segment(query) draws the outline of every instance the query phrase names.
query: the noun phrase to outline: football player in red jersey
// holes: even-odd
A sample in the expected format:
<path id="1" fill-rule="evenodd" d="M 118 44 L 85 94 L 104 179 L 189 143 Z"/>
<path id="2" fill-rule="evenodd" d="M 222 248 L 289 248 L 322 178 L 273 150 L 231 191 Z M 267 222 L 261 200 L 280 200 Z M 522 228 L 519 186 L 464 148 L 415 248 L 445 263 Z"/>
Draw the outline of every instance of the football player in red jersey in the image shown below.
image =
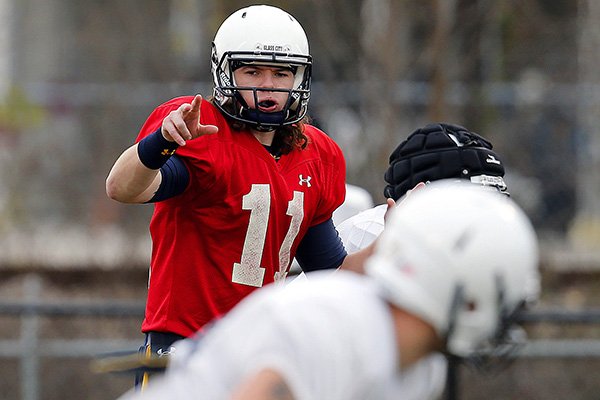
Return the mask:
<path id="1" fill-rule="evenodd" d="M 175 98 L 157 107 L 146 120 L 134 145 L 125 150 L 112 167 L 106 182 L 106 192 L 111 199 L 127 203 L 155 203 L 150 229 L 153 244 L 147 304 L 142 330 L 146 335 L 146 351 L 164 353 L 169 351 L 173 342 L 201 330 L 204 325 L 227 312 L 250 292 L 266 284 L 284 279 L 295 255 L 304 271 L 335 268 L 358 269 L 371 249 L 348 257 L 332 222 L 332 213 L 345 199 L 345 161 L 341 150 L 325 133 L 306 123 L 305 118 L 310 95 L 311 61 L 306 33 L 294 17 L 276 7 L 257 5 L 238 10 L 224 21 L 214 37 L 211 60 L 214 90 L 211 100 L 203 99 L 200 95 Z"/>

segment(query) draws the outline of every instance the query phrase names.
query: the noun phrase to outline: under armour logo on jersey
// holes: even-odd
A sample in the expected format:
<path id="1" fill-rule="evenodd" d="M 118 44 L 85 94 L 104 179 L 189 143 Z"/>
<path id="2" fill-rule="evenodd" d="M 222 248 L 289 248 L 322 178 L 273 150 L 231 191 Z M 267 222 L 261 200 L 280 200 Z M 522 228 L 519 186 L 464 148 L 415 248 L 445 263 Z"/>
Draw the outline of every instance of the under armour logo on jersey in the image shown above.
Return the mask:
<path id="1" fill-rule="evenodd" d="M 491 163 L 500 165 L 501 163 L 500 161 L 496 159 L 493 155 L 488 155 L 486 161 L 487 163 Z"/>
<path id="2" fill-rule="evenodd" d="M 311 176 L 307 176 L 307 178 L 303 178 L 303 176 L 301 173 L 299 176 L 299 185 L 302 186 L 305 182 L 307 187 L 311 187 L 311 183 L 310 182 L 311 180 Z"/>
<path id="3" fill-rule="evenodd" d="M 167 349 L 160 348 L 157 350 L 157 354 L 159 357 L 168 356 L 175 352 L 175 347 L 171 346 Z"/>

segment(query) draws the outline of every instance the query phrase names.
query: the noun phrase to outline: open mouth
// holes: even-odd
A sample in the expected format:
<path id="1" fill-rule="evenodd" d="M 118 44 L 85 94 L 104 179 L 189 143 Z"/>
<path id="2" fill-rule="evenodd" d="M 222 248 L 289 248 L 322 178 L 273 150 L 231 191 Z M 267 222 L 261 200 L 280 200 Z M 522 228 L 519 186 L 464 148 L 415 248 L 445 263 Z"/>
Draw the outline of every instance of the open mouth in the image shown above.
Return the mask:
<path id="1" fill-rule="evenodd" d="M 277 104 L 275 101 L 271 100 L 263 100 L 258 103 L 258 107 L 260 111 L 267 112 L 272 112 L 277 111 Z"/>

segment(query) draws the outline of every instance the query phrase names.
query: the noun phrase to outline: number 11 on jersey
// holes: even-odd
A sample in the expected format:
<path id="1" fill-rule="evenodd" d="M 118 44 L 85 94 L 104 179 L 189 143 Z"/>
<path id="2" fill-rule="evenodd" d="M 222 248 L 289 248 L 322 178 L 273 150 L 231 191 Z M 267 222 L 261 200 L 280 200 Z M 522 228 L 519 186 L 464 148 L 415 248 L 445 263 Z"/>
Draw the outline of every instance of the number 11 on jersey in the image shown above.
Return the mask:
<path id="1" fill-rule="evenodd" d="M 250 217 L 240 262 L 233 265 L 232 282 L 257 287 L 262 287 L 264 280 L 265 268 L 260 266 L 262 258 L 269 219 L 271 197 L 269 184 L 253 184 L 249 193 L 242 197 L 242 210 L 250 210 Z M 299 231 L 304 215 L 304 210 L 303 206 L 304 196 L 303 192 L 294 191 L 294 198 L 289 202 L 286 214 L 291 217 L 290 225 L 279 251 L 279 271 L 275 272 L 274 280 L 285 278 L 287 268 L 290 262 L 290 255 L 291 247 Z"/>

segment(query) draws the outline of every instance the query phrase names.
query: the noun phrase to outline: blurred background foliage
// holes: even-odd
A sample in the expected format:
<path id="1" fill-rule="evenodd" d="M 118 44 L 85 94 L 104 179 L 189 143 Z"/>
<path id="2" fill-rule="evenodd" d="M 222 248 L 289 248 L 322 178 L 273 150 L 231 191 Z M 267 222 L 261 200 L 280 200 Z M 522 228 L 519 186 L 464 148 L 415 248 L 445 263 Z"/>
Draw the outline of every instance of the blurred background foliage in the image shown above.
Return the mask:
<path id="1" fill-rule="evenodd" d="M 443 121 L 462 125 L 490 139 L 505 163 L 510 192 L 531 218 L 541 239 L 543 297 L 541 304 L 574 311 L 600 304 L 600 26 L 600 0 L 284 0 L 264 2 L 284 8 L 297 18 L 307 31 L 314 60 L 313 92 L 308 110 L 315 123 L 336 140 L 346 155 L 349 182 L 367 189 L 378 203 L 383 201 L 383 175 L 391 151 L 414 130 L 430 122 Z M 0 301 L 19 299 L 49 303 L 145 299 L 150 246 L 148 224 L 153 205 L 125 205 L 109 200 L 105 193 L 105 178 L 118 155 L 133 142 L 143 122 L 156 105 L 178 95 L 211 94 L 210 44 L 217 28 L 230 13 L 252 2 L 235 0 L 0 0 Z M 17 336 L 33 336 L 38 332 L 19 317 L 1 315 L 0 364 L 8 375 L 0 383 L 0 392 L 7 398 L 42 399 L 67 398 L 112 399 L 131 387 L 131 376 L 91 375 L 86 358 L 43 357 L 33 370 L 12 355 L 31 357 L 41 354 L 43 340 L 63 337 L 66 350 L 88 338 L 132 339 L 138 348 L 140 315 L 118 323 L 102 318 L 40 318 L 37 348 Z M 598 362 L 597 358 L 523 359 L 501 374 L 474 375 L 464 369 L 462 398 L 597 399 L 598 381 L 593 373 Z M 585 332 L 570 324 L 537 327 L 532 337 L 599 337 L 599 326 L 586 327 Z M 37 298 L 28 292 L 30 278 L 39 282 Z"/>
<path id="2" fill-rule="evenodd" d="M 506 163 L 509 191 L 531 217 L 543 242 L 544 260 L 569 268 L 600 266 L 597 248 L 600 241 L 600 101 L 598 61 L 600 4 L 594 0 L 298 0 L 266 2 L 294 14 L 307 31 L 314 60 L 313 95 L 308 109 L 315 122 L 341 145 L 347 160 L 348 182 L 366 188 L 378 203 L 383 201 L 383 175 L 391 150 L 414 130 L 429 122 L 444 121 L 463 125 L 490 139 Z M 219 0 L 0 0 L 0 263 L 6 267 L 61 267 L 147 265 L 150 253 L 147 228 L 152 206 L 124 205 L 107 199 L 103 183 L 114 160 L 133 141 L 146 117 L 155 106 L 177 95 L 211 94 L 209 55 L 211 39 L 223 19 L 248 1 Z"/>

